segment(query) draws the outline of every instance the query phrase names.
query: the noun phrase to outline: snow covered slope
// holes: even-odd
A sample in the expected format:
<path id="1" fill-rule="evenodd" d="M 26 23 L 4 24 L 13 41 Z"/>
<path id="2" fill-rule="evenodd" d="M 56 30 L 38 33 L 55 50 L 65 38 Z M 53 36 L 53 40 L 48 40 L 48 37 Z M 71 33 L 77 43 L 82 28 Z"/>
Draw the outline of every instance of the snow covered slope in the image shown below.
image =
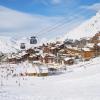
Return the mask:
<path id="1" fill-rule="evenodd" d="M 100 12 L 98 12 L 95 16 L 85 22 L 73 30 L 67 33 L 66 36 L 66 37 L 74 39 L 79 39 L 85 37 L 91 37 L 96 34 L 96 33 L 100 31 Z"/>
<path id="2" fill-rule="evenodd" d="M 16 46 L 16 42 L 14 41 L 9 37 L 0 36 L 0 52 L 5 53 L 17 52 Z"/>
<path id="3" fill-rule="evenodd" d="M 3 80 L 4 84 L 5 83 L 3 87 L 0 87 L 0 100 L 100 100 L 100 64 L 100 57 L 99 57 L 97 58 L 96 58 L 91 61 L 89 61 L 83 64 L 85 66 L 81 67 L 83 66 L 77 68 L 77 64 L 76 66 L 74 65 L 75 68 L 71 68 L 70 71 L 68 71 L 63 74 L 53 76 L 49 76 L 42 78 L 44 77 L 24 77 L 8 78 L 8 80 Z M 20 81 L 20 86 L 18 85 L 19 83 Z M 80 63 L 79 65 L 81 65 Z M 16 81 L 17 79 L 17 83 Z"/>
<path id="4" fill-rule="evenodd" d="M 85 37 L 87 38 L 90 37 L 94 36 L 96 33 L 100 31 L 100 12 L 98 12 L 95 16 L 85 22 L 73 30 L 69 32 L 64 36 L 60 37 L 60 40 L 63 41 L 67 38 L 75 39 L 79 39 Z M 11 38 L 7 37 L 0 37 L 0 51 L 4 53 L 15 52 L 16 52 L 17 49 L 20 49 L 20 43 L 25 43 L 27 48 L 30 48 L 31 46 L 29 40 L 29 38 L 28 37 L 22 38 L 18 40 L 15 42 L 15 40 L 13 41 L 12 42 Z M 39 38 L 38 40 L 38 44 L 34 45 L 35 46 L 42 45 L 40 44 L 45 43 L 50 41 L 52 40 L 47 40 L 46 37 L 47 37 L 46 35 L 44 39 L 44 37 Z M 49 33 L 48 35 L 50 35 Z M 54 41 L 56 41 L 55 39 Z M 37 36 L 38 38 L 38 35 Z"/>

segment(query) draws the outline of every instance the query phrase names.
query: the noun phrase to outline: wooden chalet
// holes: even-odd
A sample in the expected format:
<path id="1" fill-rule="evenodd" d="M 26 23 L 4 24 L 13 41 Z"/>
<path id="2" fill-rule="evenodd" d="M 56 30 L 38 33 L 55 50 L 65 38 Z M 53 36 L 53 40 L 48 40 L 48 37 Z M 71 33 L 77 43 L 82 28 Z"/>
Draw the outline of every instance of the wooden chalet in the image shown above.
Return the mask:
<path id="1" fill-rule="evenodd" d="M 81 52 L 81 57 L 82 55 L 83 60 L 89 60 L 95 56 L 95 55 L 94 51 L 93 51 L 88 48 L 83 48 Z"/>
<path id="2" fill-rule="evenodd" d="M 44 46 L 42 50 L 43 50 L 43 53 L 50 53 L 50 47 L 46 46 Z"/>
<path id="3" fill-rule="evenodd" d="M 29 54 L 35 54 L 35 50 L 32 48 L 28 48 L 30 49 L 26 50 L 26 53 Z"/>
<path id="4" fill-rule="evenodd" d="M 72 46 L 71 48 L 67 48 L 66 53 L 67 53 L 67 57 L 75 57 L 80 56 L 81 52 L 81 50 L 79 48 L 75 47 L 73 48 Z"/>
<path id="5" fill-rule="evenodd" d="M 73 59 L 69 57 L 65 57 L 67 58 L 64 58 L 64 64 L 66 65 L 70 65 L 74 64 L 74 59 Z"/>
<path id="6" fill-rule="evenodd" d="M 27 60 L 29 56 L 29 54 L 27 53 L 25 54 L 23 54 L 21 58 L 23 62 L 24 61 Z"/>
<path id="7" fill-rule="evenodd" d="M 94 34 L 96 35 L 91 38 L 91 42 L 96 44 L 99 43 L 100 43 L 100 32 L 96 34 Z"/>
<path id="8" fill-rule="evenodd" d="M 59 50 L 57 47 L 51 47 L 50 49 L 50 53 L 56 55 L 57 55 L 57 54 Z"/>
<path id="9" fill-rule="evenodd" d="M 47 66 L 40 64 L 40 62 L 32 62 L 31 64 L 30 62 L 28 69 L 27 67 L 26 75 L 29 76 L 48 76 L 48 70 Z M 34 65 L 34 63 L 35 63 L 35 64 Z M 37 63 L 37 64 L 36 65 L 36 63 Z"/>
<path id="10" fill-rule="evenodd" d="M 11 54 L 12 55 L 8 55 L 7 60 L 8 63 L 14 63 L 12 64 L 16 63 L 16 56 Z"/>
<path id="11" fill-rule="evenodd" d="M 22 60 L 21 56 L 17 56 L 16 59 L 16 63 L 21 63 L 22 61 Z"/>
<path id="12" fill-rule="evenodd" d="M 55 55 L 51 54 L 45 54 L 45 56 L 44 56 L 42 61 L 44 61 L 42 62 L 46 64 L 49 63 L 55 63 Z"/>
<path id="13" fill-rule="evenodd" d="M 32 54 L 28 56 L 28 60 L 31 61 L 38 61 L 40 56 L 37 56 L 36 54 Z"/>
<path id="14" fill-rule="evenodd" d="M 100 43 L 96 44 L 95 44 L 93 49 L 95 53 L 95 56 L 99 56 L 100 54 Z"/>

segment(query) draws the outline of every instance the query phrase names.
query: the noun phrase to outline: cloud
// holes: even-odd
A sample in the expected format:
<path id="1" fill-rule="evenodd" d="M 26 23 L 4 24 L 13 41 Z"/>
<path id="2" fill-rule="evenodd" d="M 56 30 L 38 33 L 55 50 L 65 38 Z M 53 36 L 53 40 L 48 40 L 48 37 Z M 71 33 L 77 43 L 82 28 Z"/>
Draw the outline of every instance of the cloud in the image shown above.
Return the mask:
<path id="1" fill-rule="evenodd" d="M 53 6 L 54 5 L 58 5 L 63 3 L 64 5 L 66 1 L 69 1 L 67 0 L 33 0 L 34 3 L 40 3 L 47 6 L 49 5 Z"/>
<path id="2" fill-rule="evenodd" d="M 96 3 L 92 5 L 83 6 L 80 8 L 82 8 L 95 11 L 98 12 L 96 11 L 100 11 L 100 3 Z"/>
<path id="3" fill-rule="evenodd" d="M 33 15 L 24 13 L 10 9 L 6 8 L 7 7 L 0 6 L 0 34 L 5 33 L 10 33 L 8 34 L 15 33 L 19 35 L 21 35 L 17 33 L 26 33 L 24 32 L 28 33 L 32 33 L 30 32 L 34 33 L 37 32 L 46 26 L 48 26 L 54 23 L 54 21 L 55 21 L 59 18 L 52 17 L 50 18 L 45 16 L 39 15 L 35 15 L 35 14 Z"/>
<path id="4" fill-rule="evenodd" d="M 65 33 L 76 26 L 79 25 L 79 21 L 81 23 L 84 19 L 84 17 L 82 16 L 78 16 L 76 21 L 73 15 L 73 17 L 72 20 L 68 22 L 69 21 L 63 21 L 64 17 L 60 16 L 54 17 L 45 16 L 33 14 L 29 14 L 21 12 L 7 8 L 3 6 L 0 6 L 0 35 L 20 37 L 25 36 L 25 37 L 28 36 L 34 35 L 34 33 L 37 33 L 37 36 L 41 36 L 43 38 L 49 38 L 47 39 L 53 38 L 58 35 L 61 35 Z M 46 32 L 44 31 L 48 29 L 48 27 L 54 26 L 57 22 L 61 21 L 61 19 L 63 23 L 69 23 L 64 25 L 63 24 L 63 28 L 62 26 L 53 31 Z M 42 31 L 40 30 L 45 29 Z M 68 19 L 67 17 L 66 19 Z M 39 32 L 40 31 L 42 32 Z"/>
<path id="5" fill-rule="evenodd" d="M 51 0 L 52 4 L 59 4 L 63 1 L 61 0 L 52 0 L 52 2 Z"/>

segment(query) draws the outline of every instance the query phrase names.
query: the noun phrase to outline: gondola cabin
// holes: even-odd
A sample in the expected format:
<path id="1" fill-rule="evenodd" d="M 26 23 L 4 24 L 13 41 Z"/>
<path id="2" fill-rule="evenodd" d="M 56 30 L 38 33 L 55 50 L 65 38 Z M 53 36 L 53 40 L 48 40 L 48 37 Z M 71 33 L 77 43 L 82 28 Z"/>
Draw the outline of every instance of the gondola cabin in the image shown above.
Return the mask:
<path id="1" fill-rule="evenodd" d="M 20 45 L 20 49 L 25 49 L 25 43 L 21 43 Z"/>
<path id="2" fill-rule="evenodd" d="M 30 39 L 30 44 L 37 44 L 37 40 L 35 36 L 32 36 Z"/>

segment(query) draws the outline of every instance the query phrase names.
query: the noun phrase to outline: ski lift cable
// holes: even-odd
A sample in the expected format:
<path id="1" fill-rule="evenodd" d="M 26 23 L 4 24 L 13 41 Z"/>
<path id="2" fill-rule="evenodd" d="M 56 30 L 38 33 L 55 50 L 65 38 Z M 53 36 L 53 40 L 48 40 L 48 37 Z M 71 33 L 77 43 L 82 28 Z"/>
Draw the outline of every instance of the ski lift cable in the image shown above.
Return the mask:
<path id="1" fill-rule="evenodd" d="M 58 28 L 61 28 L 65 26 L 66 25 L 70 25 L 73 21 L 74 23 L 75 21 L 76 25 L 78 22 L 76 23 L 76 21 L 78 21 L 78 18 L 76 18 L 76 19 L 69 22 L 70 23 L 65 23 L 63 24 L 58 26 L 57 29 L 55 26 L 55 30 L 51 30 L 54 31 L 56 31 Z M 61 27 L 59 27 L 59 26 L 60 26 Z"/>
<path id="2" fill-rule="evenodd" d="M 68 18 L 66 19 L 66 17 L 64 17 L 64 18 L 60 20 L 54 24 L 43 29 L 36 33 L 41 33 L 42 32 L 47 30 L 45 29 L 51 28 L 57 25 L 62 22 L 62 21 L 67 20 L 68 20 Z M 73 13 L 70 13 L 70 16 L 72 16 Z M 78 12 L 77 10 L 76 12 Z M 71 18 L 72 17 L 70 17 L 70 18 Z"/>
<path id="3" fill-rule="evenodd" d="M 20 50 L 16 48 L 15 47 L 8 44 L 7 45 L 15 49 L 15 51 L 16 49 L 18 53 Z"/>
<path id="4" fill-rule="evenodd" d="M 71 25 L 70 24 L 72 21 L 70 23 L 64 23 L 57 26 L 43 33 L 45 34 L 49 32 L 58 30 L 59 28 L 63 27 L 67 24 L 67 25 Z M 44 34 L 42 33 L 38 35 Z M 77 21 L 77 20 L 78 19 L 74 20 Z"/>
<path id="5" fill-rule="evenodd" d="M 38 36 L 42 34 L 51 31 L 65 24 L 67 24 L 70 23 L 71 20 L 74 18 L 75 20 L 79 16 L 76 14 L 76 15 L 74 15 L 74 17 L 70 17 L 68 20 L 66 20 L 66 23 L 64 22 L 62 23 L 61 22 L 59 24 L 55 24 L 53 27 L 51 27 L 42 31 L 45 31 L 45 32 L 43 32 L 41 31 L 41 33 L 39 34 L 39 33 L 37 33 L 38 34 Z M 81 12 L 80 14 L 83 14 L 84 12 Z M 64 21 L 64 20 L 63 20 Z M 54 27 L 55 26 L 55 27 Z"/>
<path id="6" fill-rule="evenodd" d="M 49 28 L 39 32 L 40 33 L 35 33 L 38 34 L 38 36 L 42 34 L 50 31 L 55 29 L 56 27 L 60 26 L 66 22 L 62 22 L 64 23 L 61 23 L 55 26 L 51 27 L 49 27 Z"/>
<path id="7" fill-rule="evenodd" d="M 43 29 L 36 33 L 46 32 L 45 31 L 54 27 L 58 25 L 59 24 L 63 23 L 64 20 L 69 20 L 65 18 L 56 23 Z"/>
<path id="8" fill-rule="evenodd" d="M 73 17 L 72 19 L 68 20 L 66 24 L 66 22 L 62 23 L 57 26 L 56 26 L 51 29 L 46 32 L 48 32 L 52 31 L 58 28 L 67 24 L 67 25 L 71 23 L 72 23 Z M 77 14 L 74 18 L 75 20 L 73 21 L 76 21 L 78 17 Z"/>
<path id="9" fill-rule="evenodd" d="M 59 26 L 52 29 L 53 30 L 48 30 L 48 32 L 47 33 L 44 34 L 48 34 L 48 33 L 49 32 L 54 31 L 52 32 L 58 31 L 58 30 L 63 28 L 64 26 L 65 28 L 66 23 L 65 23 L 61 25 L 59 25 Z M 70 25 L 71 22 L 73 22 L 72 20 L 70 23 L 67 23 L 67 26 Z M 77 19 L 75 19 L 74 22 L 75 22 L 79 20 Z M 65 33 L 67 32 L 63 31 L 64 34 L 67 34 Z M 77 24 L 77 23 L 76 22 L 76 24 Z"/>
<path id="10" fill-rule="evenodd" d="M 65 24 L 70 24 L 72 21 L 68 23 L 63 22 L 65 23 L 63 23 L 58 25 L 59 26 L 54 27 L 51 29 L 50 29 L 44 33 L 54 31 L 55 30 L 62 26 L 67 25 Z"/>

